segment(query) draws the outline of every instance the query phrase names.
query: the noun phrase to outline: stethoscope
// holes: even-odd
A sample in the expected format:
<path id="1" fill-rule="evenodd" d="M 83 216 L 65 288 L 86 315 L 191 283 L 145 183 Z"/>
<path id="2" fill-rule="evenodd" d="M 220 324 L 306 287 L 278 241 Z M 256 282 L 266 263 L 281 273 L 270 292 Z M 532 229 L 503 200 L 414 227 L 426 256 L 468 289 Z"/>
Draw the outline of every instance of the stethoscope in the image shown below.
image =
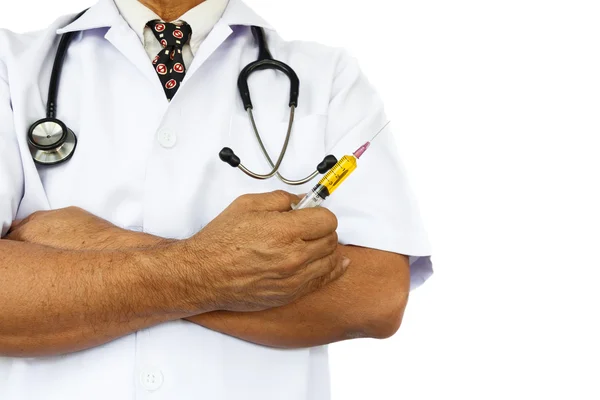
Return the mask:
<path id="1" fill-rule="evenodd" d="M 265 39 L 264 29 L 252 25 L 251 30 L 259 48 L 258 60 L 245 67 L 240 74 L 238 80 L 238 87 L 244 107 L 249 116 L 254 132 L 262 152 L 272 169 L 268 174 L 258 174 L 250 170 L 242 164 L 240 159 L 231 148 L 223 148 L 219 154 L 220 159 L 224 162 L 239 169 L 247 175 L 253 178 L 263 180 L 276 176 L 283 182 L 289 185 L 299 185 L 309 182 L 319 174 L 327 173 L 337 163 L 337 159 L 332 155 L 326 156 L 313 173 L 303 179 L 297 180 L 289 180 L 280 175 L 278 171 L 286 154 L 292 131 L 295 112 L 298 104 L 299 90 L 299 78 L 293 69 L 284 63 L 272 58 Z M 290 114 L 288 127 L 284 144 L 277 160 L 273 162 L 265 147 L 253 116 L 253 107 L 248 82 L 248 78 L 254 71 L 271 69 L 283 72 L 290 79 Z M 46 166 L 58 165 L 67 161 L 73 156 L 77 146 L 77 138 L 73 131 L 68 128 L 66 124 L 56 117 L 57 99 L 61 73 L 68 48 L 76 32 L 67 32 L 61 37 L 54 62 L 49 87 L 46 117 L 34 123 L 29 129 L 27 139 L 33 159 L 36 164 Z M 86 10 L 76 16 L 75 20 L 85 13 Z"/>

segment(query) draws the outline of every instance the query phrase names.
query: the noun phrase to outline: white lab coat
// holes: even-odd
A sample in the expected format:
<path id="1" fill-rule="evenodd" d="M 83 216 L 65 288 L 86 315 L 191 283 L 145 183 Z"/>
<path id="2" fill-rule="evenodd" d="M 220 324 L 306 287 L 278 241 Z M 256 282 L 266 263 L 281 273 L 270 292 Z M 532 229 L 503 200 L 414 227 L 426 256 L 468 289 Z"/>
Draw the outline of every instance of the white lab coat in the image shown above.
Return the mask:
<path id="1" fill-rule="evenodd" d="M 257 48 L 247 25 L 265 26 L 272 55 L 293 67 L 301 80 L 299 105 L 289 151 L 280 171 L 293 180 L 311 173 L 325 154 L 348 155 L 387 121 L 381 102 L 353 59 L 343 51 L 312 43 L 283 41 L 264 21 L 239 0 L 232 0 L 223 16 L 200 47 L 174 100 L 169 104 L 138 37 L 124 21 L 111 0 L 101 0 L 80 19 L 70 25 L 70 17 L 61 18 L 45 30 L 23 36 L 0 30 L 0 225 L 3 236 L 13 220 L 25 217 L 35 211 L 76 205 L 119 226 L 171 238 L 185 238 L 197 233 L 240 194 L 283 189 L 299 193 L 307 192 L 316 182 L 295 188 L 287 187 L 278 180 L 256 181 L 220 161 L 217 153 L 224 146 L 232 147 L 250 169 L 263 172 L 270 169 L 258 147 L 235 85 L 240 70 L 257 57 Z M 329 380 L 326 347 L 295 350 L 270 349 L 220 334 L 188 322 L 175 321 L 137 332 L 99 347 L 59 357 L 17 359 L 0 357 L 0 399 L 110 399 L 313 400 L 329 399 Z M 383 133 L 360 161 L 359 168 L 325 204 L 338 216 L 340 242 L 410 255 L 413 288 L 431 275 L 428 241 L 389 130 Z M 57 32 L 80 31 L 69 50 L 60 85 L 57 115 L 78 135 L 79 143 L 74 157 L 66 163 L 55 167 L 35 167 L 25 138 L 30 124 L 44 117 L 50 73 L 58 42 Z M 251 77 L 250 84 L 258 126 L 273 157 L 277 156 L 287 128 L 289 82 L 283 74 L 264 70 Z"/>

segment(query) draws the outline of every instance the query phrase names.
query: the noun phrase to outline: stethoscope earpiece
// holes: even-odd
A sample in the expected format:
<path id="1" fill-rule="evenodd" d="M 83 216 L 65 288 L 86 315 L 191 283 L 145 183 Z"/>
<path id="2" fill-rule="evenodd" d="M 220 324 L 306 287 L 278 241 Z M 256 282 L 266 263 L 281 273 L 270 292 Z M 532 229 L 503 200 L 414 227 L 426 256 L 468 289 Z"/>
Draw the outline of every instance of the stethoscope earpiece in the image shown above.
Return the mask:
<path id="1" fill-rule="evenodd" d="M 250 64 L 243 69 L 238 78 L 238 88 L 244 108 L 248 114 L 255 135 L 262 152 L 272 169 L 269 173 L 261 174 L 253 172 L 243 165 L 239 157 L 229 148 L 223 148 L 219 154 L 220 159 L 234 168 L 238 168 L 249 177 L 260 180 L 270 179 L 275 176 L 287 185 L 301 185 L 309 182 L 320 174 L 324 174 L 337 164 L 337 159 L 331 155 L 326 156 L 322 162 L 318 165 L 316 170 L 308 176 L 299 180 L 291 180 L 284 177 L 279 173 L 280 166 L 286 154 L 292 132 L 295 114 L 298 103 L 300 81 L 294 70 L 286 64 L 273 58 L 268 48 L 263 29 L 253 25 L 251 29 L 259 50 L 258 60 Z M 270 156 L 265 147 L 253 116 L 253 107 L 248 82 L 250 75 L 259 70 L 276 70 L 285 74 L 290 81 L 290 98 L 289 102 L 290 112 L 288 127 L 284 142 L 278 158 L 275 162 Z"/>
<path id="2" fill-rule="evenodd" d="M 226 163 L 235 168 L 236 168 L 240 165 L 241 161 L 239 157 L 235 154 L 231 148 L 225 147 L 220 151 L 219 156 L 222 161 Z"/>
<path id="3" fill-rule="evenodd" d="M 321 174 L 325 174 L 326 173 L 338 163 L 338 159 L 335 156 L 331 155 L 327 155 L 323 160 L 317 167 L 317 171 Z"/>
<path id="4" fill-rule="evenodd" d="M 238 168 L 247 175 L 255 179 L 264 180 L 276 176 L 287 185 L 301 185 L 310 181 L 320 174 L 325 174 L 337 163 L 337 159 L 331 155 L 325 157 L 312 174 L 300 180 L 288 180 L 279 173 L 279 169 L 286 154 L 292 131 L 295 112 L 298 105 L 299 89 L 300 81 L 294 70 L 286 64 L 273 58 L 268 47 L 263 29 L 252 25 L 251 29 L 259 49 L 258 60 L 250 64 L 243 69 L 238 79 L 238 88 L 242 101 L 251 121 L 257 140 L 266 159 L 273 169 L 267 174 L 258 174 L 251 171 L 242 164 L 240 159 L 231 148 L 223 148 L 219 154 L 220 159 L 233 167 Z M 268 154 L 256 125 L 252 111 L 253 107 L 248 82 L 250 75 L 258 70 L 278 70 L 284 74 L 290 79 L 290 96 L 289 100 L 290 114 L 288 128 L 284 143 L 278 159 L 274 162 Z M 52 71 L 48 95 L 46 118 L 38 121 L 31 126 L 28 133 L 28 142 L 33 159 L 39 165 L 54 165 L 67 161 L 73 156 L 77 143 L 77 139 L 74 133 L 61 121 L 56 118 L 58 89 L 63 65 L 69 45 L 76 32 L 69 32 L 62 35 L 59 43 Z M 86 11 L 82 11 L 74 20 L 78 19 Z"/>
<path id="5" fill-rule="evenodd" d="M 53 118 L 45 118 L 34 123 L 30 128 L 27 137 L 32 157 L 35 162 L 42 165 L 54 165 L 66 161 L 71 158 L 75 150 L 77 143 L 77 139 L 74 133 L 60 120 Z"/>
<path id="6" fill-rule="evenodd" d="M 219 156 L 221 160 L 226 163 L 235 168 L 237 168 L 240 166 L 241 162 L 240 158 L 236 155 L 232 149 L 227 146 L 220 151 Z M 317 171 L 321 174 L 325 174 L 338 163 L 338 159 L 332 155 L 327 155 L 323 160 L 317 167 Z"/>

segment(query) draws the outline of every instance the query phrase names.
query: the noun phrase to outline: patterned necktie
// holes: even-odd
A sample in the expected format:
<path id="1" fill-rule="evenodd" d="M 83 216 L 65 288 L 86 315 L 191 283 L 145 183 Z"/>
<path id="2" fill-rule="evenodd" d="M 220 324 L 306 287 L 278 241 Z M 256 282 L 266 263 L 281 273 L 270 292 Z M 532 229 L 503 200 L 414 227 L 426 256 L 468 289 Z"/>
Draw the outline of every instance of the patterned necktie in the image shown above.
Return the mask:
<path id="1" fill-rule="evenodd" d="M 190 39 L 192 32 L 191 26 L 184 22 L 168 23 L 158 20 L 154 20 L 147 23 L 147 27 L 151 29 L 157 39 L 161 43 L 163 50 L 153 59 L 153 64 L 161 82 L 166 95 L 169 101 L 173 98 L 185 76 L 186 70 L 183 59 L 182 51 L 183 47 Z"/>

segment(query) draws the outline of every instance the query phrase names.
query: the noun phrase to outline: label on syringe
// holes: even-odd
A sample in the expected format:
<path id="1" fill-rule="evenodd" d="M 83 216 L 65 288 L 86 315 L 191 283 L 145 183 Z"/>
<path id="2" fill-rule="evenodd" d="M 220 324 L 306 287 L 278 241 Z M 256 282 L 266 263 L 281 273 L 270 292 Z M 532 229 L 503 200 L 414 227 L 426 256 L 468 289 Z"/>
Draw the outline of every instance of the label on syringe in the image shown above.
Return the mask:
<path id="1" fill-rule="evenodd" d="M 357 161 L 355 157 L 350 155 L 346 155 L 340 159 L 338 163 L 327 173 L 319 183 L 319 184 L 324 186 L 328 190 L 328 195 L 331 195 L 341 184 L 357 167 Z"/>

